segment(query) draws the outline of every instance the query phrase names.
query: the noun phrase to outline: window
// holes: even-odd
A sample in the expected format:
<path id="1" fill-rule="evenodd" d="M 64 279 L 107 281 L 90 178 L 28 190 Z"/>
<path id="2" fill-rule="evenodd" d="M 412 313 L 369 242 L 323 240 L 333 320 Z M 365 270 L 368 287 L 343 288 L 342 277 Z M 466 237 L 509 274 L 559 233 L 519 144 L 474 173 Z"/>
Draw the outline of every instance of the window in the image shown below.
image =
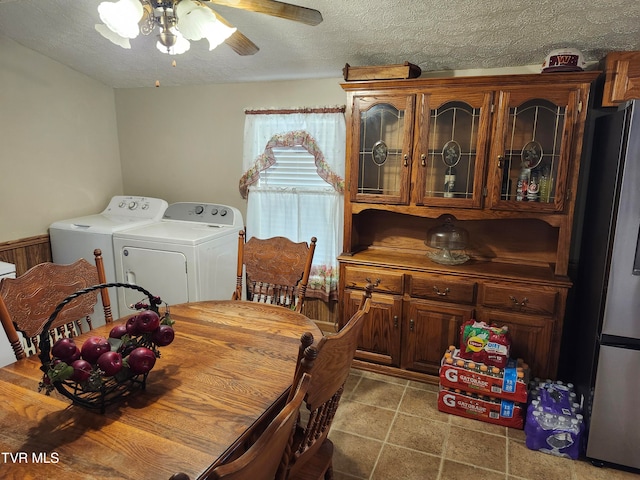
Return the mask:
<path id="1" fill-rule="evenodd" d="M 275 164 L 261 172 L 256 186 L 263 187 L 290 187 L 304 189 L 332 189 L 318 174 L 315 163 L 315 157 L 308 152 L 303 146 L 291 146 L 273 148 L 273 153 L 276 160 Z"/>
<path id="2" fill-rule="evenodd" d="M 337 299 L 338 269 L 337 257 L 342 250 L 345 137 L 344 107 L 327 111 L 270 111 L 247 112 L 243 163 L 245 172 L 240 181 L 240 192 L 248 200 L 246 224 L 248 238 L 255 236 L 261 238 L 284 236 L 296 242 L 309 241 L 314 236 L 318 239 L 307 292 L 307 298 Z"/>

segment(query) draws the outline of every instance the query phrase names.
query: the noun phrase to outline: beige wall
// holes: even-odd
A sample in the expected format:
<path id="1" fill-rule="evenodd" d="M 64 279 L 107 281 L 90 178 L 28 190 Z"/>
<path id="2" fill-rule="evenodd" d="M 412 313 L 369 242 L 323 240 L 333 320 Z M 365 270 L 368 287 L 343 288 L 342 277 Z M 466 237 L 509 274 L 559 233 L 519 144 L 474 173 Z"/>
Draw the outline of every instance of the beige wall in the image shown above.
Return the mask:
<path id="1" fill-rule="evenodd" d="M 114 94 L 112 89 L 18 44 L 0 35 L 0 242 L 12 240 L 46 233 L 49 225 L 55 220 L 93 213 L 102 209 L 113 195 L 122 193 L 122 182 L 115 117 Z"/>
<path id="2" fill-rule="evenodd" d="M 211 85 L 192 87 L 165 87 L 115 90 L 116 107 L 125 194 L 161 197 L 169 202 L 186 201 L 221 203 L 237 207 L 246 216 L 246 203 L 239 194 L 238 182 L 242 174 L 242 157 L 245 108 L 334 106 L 344 104 L 347 96 L 340 86 L 341 78 L 331 79 Z"/>
<path id="3" fill-rule="evenodd" d="M 100 212 L 113 195 L 123 194 L 159 197 L 169 202 L 186 201 L 222 203 L 237 207 L 246 217 L 246 203 L 238 193 L 238 181 L 242 173 L 242 152 L 245 108 L 307 107 L 345 104 L 346 95 L 339 85 L 343 78 L 157 88 L 113 89 L 14 42 L 0 35 L 0 243 L 45 233 L 53 221 Z M 517 69 L 497 69 L 490 73 L 521 73 L 539 68 L 530 66 Z M 488 71 L 456 71 L 448 75 L 480 74 Z M 445 75 L 435 71 L 434 76 Z"/>
<path id="4" fill-rule="evenodd" d="M 171 88 L 112 89 L 0 35 L 0 141 L 0 243 L 45 233 L 53 221 L 100 212 L 113 195 L 124 194 L 154 196 L 170 201 L 198 201 L 230 204 L 246 214 L 246 203 L 238 193 L 238 181 L 242 173 L 242 145 L 245 108 L 312 106 L 344 104 L 346 97 L 339 85 L 340 79 L 234 84 Z"/>

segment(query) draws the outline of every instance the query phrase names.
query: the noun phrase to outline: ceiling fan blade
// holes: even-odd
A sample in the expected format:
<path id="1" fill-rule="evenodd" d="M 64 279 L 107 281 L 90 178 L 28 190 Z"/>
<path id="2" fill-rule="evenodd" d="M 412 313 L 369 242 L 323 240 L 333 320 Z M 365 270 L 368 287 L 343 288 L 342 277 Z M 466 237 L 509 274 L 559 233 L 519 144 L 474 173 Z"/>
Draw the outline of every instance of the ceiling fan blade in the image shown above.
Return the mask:
<path id="1" fill-rule="evenodd" d="M 242 56 L 253 55 L 259 51 L 259 49 L 253 42 L 240 32 L 237 31 L 224 41 L 225 43 L 231 47 L 235 52 Z"/>
<path id="2" fill-rule="evenodd" d="M 225 40 L 225 43 L 233 49 L 237 53 L 242 56 L 253 55 L 259 51 L 259 48 L 252 41 L 239 31 L 237 29 L 230 37 Z M 217 12 L 215 12 L 217 19 L 226 26 L 233 28 L 236 28 L 226 20 Z"/>
<path id="3" fill-rule="evenodd" d="M 310 25 L 316 25 L 322 22 L 322 14 L 317 10 L 290 4 L 274 0 L 204 0 L 210 3 L 261 13 Z"/>

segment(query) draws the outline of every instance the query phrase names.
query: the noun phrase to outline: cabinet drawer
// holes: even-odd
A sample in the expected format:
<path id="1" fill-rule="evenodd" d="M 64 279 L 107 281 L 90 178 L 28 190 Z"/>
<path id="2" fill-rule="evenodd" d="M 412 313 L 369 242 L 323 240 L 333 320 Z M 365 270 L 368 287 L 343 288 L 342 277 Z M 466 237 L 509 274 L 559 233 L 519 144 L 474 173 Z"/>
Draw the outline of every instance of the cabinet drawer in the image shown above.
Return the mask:
<path id="1" fill-rule="evenodd" d="M 375 287 L 375 291 L 402 294 L 403 292 L 403 274 L 400 272 L 387 271 L 372 268 L 345 266 L 345 288 L 364 288 L 368 282 L 367 279 L 373 282 L 380 280 L 379 285 Z"/>
<path id="2" fill-rule="evenodd" d="M 412 297 L 417 297 L 440 301 L 445 301 L 459 303 L 474 304 L 477 286 L 475 281 L 435 275 L 412 275 L 410 280 L 409 295 Z"/>
<path id="3" fill-rule="evenodd" d="M 551 287 L 547 288 L 533 287 L 529 287 L 525 285 L 491 284 L 486 284 L 481 287 L 480 302 L 483 306 L 499 309 L 525 313 L 553 315 L 555 312 L 558 295 L 558 291 Z"/>

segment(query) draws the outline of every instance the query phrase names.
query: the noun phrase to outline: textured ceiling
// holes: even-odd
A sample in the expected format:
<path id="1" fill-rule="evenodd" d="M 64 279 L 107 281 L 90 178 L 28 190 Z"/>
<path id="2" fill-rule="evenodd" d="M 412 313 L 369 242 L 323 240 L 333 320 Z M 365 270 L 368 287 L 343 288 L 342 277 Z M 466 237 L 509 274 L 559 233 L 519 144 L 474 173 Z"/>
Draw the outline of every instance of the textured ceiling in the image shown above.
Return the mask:
<path id="1" fill-rule="evenodd" d="M 213 7 L 261 49 L 253 56 L 239 56 L 224 44 L 209 53 L 206 41 L 192 42 L 191 51 L 172 58 L 155 50 L 155 36 L 139 37 L 131 41 L 132 49 L 126 50 L 110 43 L 95 31 L 94 25 L 100 22 L 96 8 L 101 0 L 0 0 L 0 34 L 113 87 L 151 87 L 157 79 L 165 86 L 311 78 L 341 77 L 345 62 L 353 66 L 395 64 L 407 61 L 419 65 L 423 72 L 539 65 L 551 49 L 574 46 L 582 51 L 587 62 L 597 61 L 611 50 L 640 50 L 640 2 L 636 0 L 348 0 L 289 0 L 292 4 L 318 9 L 325 20 L 317 26 L 309 26 L 265 15 L 227 7 Z M 177 67 L 170 67 L 173 58 L 177 61 Z"/>

